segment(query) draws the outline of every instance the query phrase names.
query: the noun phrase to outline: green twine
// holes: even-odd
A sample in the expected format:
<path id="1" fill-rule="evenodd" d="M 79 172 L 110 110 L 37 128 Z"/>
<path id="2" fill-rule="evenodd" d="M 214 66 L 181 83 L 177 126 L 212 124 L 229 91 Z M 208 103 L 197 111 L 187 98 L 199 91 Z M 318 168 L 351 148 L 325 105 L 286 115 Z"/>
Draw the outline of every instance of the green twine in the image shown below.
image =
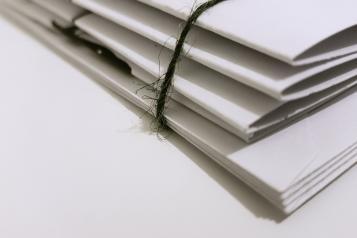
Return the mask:
<path id="1" fill-rule="evenodd" d="M 176 71 L 177 65 L 180 59 L 181 54 L 182 54 L 185 41 L 190 31 L 198 19 L 204 12 L 225 0 L 210 0 L 202 4 L 197 7 L 191 14 L 186 22 L 178 40 L 177 41 L 173 55 L 163 79 L 158 89 L 158 96 L 156 100 L 156 104 L 155 106 L 156 110 L 156 114 L 155 118 L 158 128 L 159 129 L 163 129 L 167 127 L 167 122 L 164 114 L 166 108 L 166 104 L 168 100 L 169 93 L 171 89 L 174 76 Z"/>
<path id="2" fill-rule="evenodd" d="M 158 81 L 160 83 L 157 89 L 157 95 L 155 109 L 156 109 L 155 118 L 158 128 L 158 130 L 167 128 L 167 121 L 164 115 L 169 96 L 169 93 L 171 89 L 173 80 L 176 70 L 178 64 L 184 47 L 185 41 L 190 31 L 201 15 L 206 11 L 220 3 L 227 0 L 210 0 L 198 6 L 191 14 L 185 23 L 184 27 L 176 43 L 175 49 L 168 67 L 163 79 L 160 78 Z M 105 48 L 92 42 L 86 41 L 84 39 L 80 39 L 81 41 L 101 55 L 109 56 L 109 58 L 117 58 L 112 52 Z M 54 27 L 59 30 L 66 35 L 78 39 L 78 35 L 76 35 L 77 27 L 70 27 L 66 29 L 62 28 L 54 22 Z"/>

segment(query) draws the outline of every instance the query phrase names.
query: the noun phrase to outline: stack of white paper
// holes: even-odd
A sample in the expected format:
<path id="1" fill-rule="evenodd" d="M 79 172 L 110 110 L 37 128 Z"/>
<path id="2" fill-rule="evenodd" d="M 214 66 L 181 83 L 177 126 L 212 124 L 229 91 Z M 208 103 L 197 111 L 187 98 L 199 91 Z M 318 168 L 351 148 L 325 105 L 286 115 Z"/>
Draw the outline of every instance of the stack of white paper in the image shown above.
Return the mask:
<path id="1" fill-rule="evenodd" d="M 332 1 L 302 1 L 288 2 L 282 0 L 268 1 L 257 0 L 251 1 L 227 0 L 202 15 L 186 42 L 185 51 L 174 80 L 174 91 L 166 115 L 170 127 L 265 197 L 284 212 L 291 213 L 349 168 L 356 162 L 357 144 L 357 112 L 353 109 L 357 99 L 354 86 L 357 82 L 357 27 L 357 18 L 352 10 L 357 4 L 354 0 Z M 164 74 L 183 23 L 195 5 L 205 1 L 185 0 L 143 0 L 137 1 L 115 0 L 75 0 L 71 2 L 63 0 L 3 0 L 2 13 L 27 30 L 80 69 L 147 111 L 153 102 L 144 99 L 155 94 L 147 88 L 137 91 L 144 85 L 151 83 Z M 110 50 L 118 60 L 111 61 L 89 48 L 83 39 Z M 77 41 L 55 28 L 53 22 L 64 28 L 77 30 Z M 131 74 L 123 67 L 118 66 L 119 59 L 129 65 Z M 338 19 L 330 17 L 336 14 L 336 8 L 341 13 Z"/>

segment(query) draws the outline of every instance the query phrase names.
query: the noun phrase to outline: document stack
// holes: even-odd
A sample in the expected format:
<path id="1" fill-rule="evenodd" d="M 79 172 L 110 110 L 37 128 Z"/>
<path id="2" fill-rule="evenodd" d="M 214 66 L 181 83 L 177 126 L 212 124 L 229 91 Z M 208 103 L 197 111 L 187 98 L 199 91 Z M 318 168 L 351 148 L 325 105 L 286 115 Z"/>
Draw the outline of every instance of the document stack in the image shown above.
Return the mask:
<path id="1" fill-rule="evenodd" d="M 357 0 L 302 0 L 296 1 L 276 0 L 272 1 L 256 0 L 226 0 L 203 13 L 189 34 L 174 78 L 172 90 L 165 114 L 169 127 L 256 191 L 285 213 L 292 213 L 356 163 L 357 143 L 357 95 L 356 91 L 357 73 Z M 136 1 L 120 0 L 2 0 L 0 10 L 3 15 L 45 44 L 80 70 L 143 109 L 155 113 L 152 109 L 152 99 L 157 93 L 149 87 L 165 74 L 184 23 L 197 6 L 209 0 L 140 0 Z"/>

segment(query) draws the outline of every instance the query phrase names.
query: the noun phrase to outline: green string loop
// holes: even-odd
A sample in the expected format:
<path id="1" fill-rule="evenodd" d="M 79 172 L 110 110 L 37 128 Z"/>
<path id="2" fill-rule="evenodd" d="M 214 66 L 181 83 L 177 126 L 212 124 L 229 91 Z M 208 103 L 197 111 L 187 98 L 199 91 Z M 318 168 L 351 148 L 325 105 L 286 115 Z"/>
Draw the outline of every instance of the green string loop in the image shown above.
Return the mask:
<path id="1" fill-rule="evenodd" d="M 158 125 L 158 129 L 164 129 L 167 125 L 167 121 L 164 114 L 165 112 L 166 106 L 168 99 L 168 95 L 171 89 L 173 80 L 179 60 L 184 48 L 185 41 L 190 31 L 200 16 L 206 11 L 218 4 L 227 0 L 211 0 L 200 5 L 194 10 L 185 23 L 184 27 L 177 41 L 175 49 L 168 67 L 163 79 L 160 79 L 160 85 L 158 89 L 158 96 L 156 102 L 155 109 L 156 107 L 156 112 L 155 119 Z"/>

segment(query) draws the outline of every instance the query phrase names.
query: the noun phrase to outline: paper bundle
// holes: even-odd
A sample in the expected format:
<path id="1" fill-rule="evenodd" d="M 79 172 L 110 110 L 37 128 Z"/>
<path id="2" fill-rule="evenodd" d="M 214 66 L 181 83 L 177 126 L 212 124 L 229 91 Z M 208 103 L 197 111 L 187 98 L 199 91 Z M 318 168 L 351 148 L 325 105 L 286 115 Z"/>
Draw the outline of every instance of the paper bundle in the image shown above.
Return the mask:
<path id="1" fill-rule="evenodd" d="M 357 94 L 354 86 L 357 82 L 357 16 L 354 12 L 357 2 L 350 0 L 335 1 L 317 0 L 312 2 L 307 0 L 293 1 L 276 0 L 272 1 L 255 0 L 251 1 L 227 0 L 204 13 L 190 33 L 185 45 L 185 54 L 182 58 L 175 76 L 166 116 L 170 127 L 286 213 L 291 213 L 349 168 L 356 163 L 357 135 L 357 113 L 354 109 L 357 102 Z M 165 73 L 183 23 L 197 5 L 206 1 L 184 0 L 141 0 L 137 1 L 117 0 L 31 0 L 3 0 L 1 10 L 3 14 L 28 31 L 81 70 L 145 110 L 150 110 L 152 102 L 146 98 L 155 97 L 155 92 L 142 86 L 153 83 Z M 65 35 L 66 29 L 76 33 L 71 36 Z M 336 13 L 337 8 L 341 17 L 331 19 Z"/>

